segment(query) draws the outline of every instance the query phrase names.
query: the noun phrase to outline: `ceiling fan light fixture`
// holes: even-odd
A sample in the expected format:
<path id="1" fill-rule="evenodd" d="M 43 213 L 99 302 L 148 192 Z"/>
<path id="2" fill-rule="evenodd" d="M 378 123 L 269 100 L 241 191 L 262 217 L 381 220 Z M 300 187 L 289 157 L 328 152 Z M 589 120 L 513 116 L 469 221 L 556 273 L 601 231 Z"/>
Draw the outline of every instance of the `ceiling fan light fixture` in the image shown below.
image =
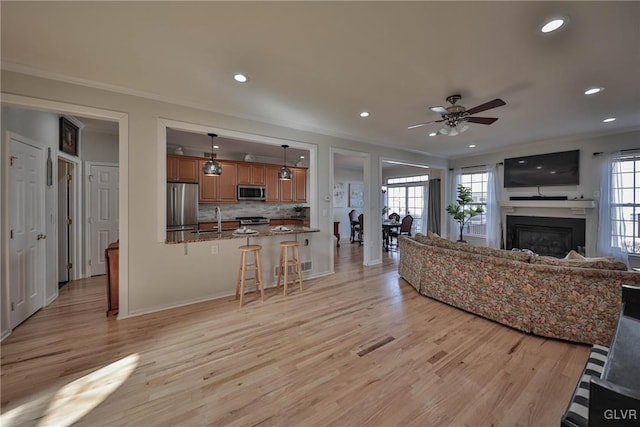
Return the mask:
<path id="1" fill-rule="evenodd" d="M 208 134 L 211 138 L 212 149 L 211 154 L 211 159 L 203 165 L 203 174 L 206 176 L 220 176 L 222 173 L 222 167 L 215 159 L 213 151 L 214 147 L 213 141 L 217 134 L 212 133 Z"/>

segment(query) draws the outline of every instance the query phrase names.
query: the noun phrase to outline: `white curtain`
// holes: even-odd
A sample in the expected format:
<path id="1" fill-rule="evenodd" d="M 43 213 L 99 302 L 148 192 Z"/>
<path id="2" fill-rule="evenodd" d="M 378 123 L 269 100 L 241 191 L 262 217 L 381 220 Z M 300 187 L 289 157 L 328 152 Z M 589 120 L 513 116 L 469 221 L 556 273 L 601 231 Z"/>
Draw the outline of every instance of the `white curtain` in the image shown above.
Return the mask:
<path id="1" fill-rule="evenodd" d="M 457 198 L 458 194 L 457 189 L 459 183 L 461 183 L 461 169 L 457 168 L 449 171 L 449 176 L 447 194 L 447 206 L 452 203 L 457 203 Z M 448 239 L 455 241 L 459 239 L 460 230 L 459 223 L 454 220 L 452 216 L 447 214 L 448 221 L 447 222 Z"/>
<path id="2" fill-rule="evenodd" d="M 500 186 L 500 180 L 497 165 L 487 166 L 487 173 L 488 177 L 487 184 L 486 224 L 486 246 L 493 248 L 501 248 L 502 234 L 501 213 L 499 204 Z"/>
<path id="3" fill-rule="evenodd" d="M 600 194 L 597 247 L 596 249 L 599 256 L 611 256 L 618 260 L 628 264 L 628 257 L 626 244 L 621 236 L 625 236 L 625 223 L 623 214 L 622 199 L 622 175 L 619 173 L 621 168 L 620 162 L 615 161 L 622 155 L 618 152 L 614 153 L 602 153 Z"/>

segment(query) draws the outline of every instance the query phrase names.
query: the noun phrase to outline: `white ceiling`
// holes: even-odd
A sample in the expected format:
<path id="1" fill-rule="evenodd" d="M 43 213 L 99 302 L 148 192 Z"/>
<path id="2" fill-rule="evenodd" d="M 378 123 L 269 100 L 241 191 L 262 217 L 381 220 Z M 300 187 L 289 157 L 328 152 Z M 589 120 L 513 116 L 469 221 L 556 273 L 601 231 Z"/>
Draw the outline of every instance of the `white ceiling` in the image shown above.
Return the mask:
<path id="1" fill-rule="evenodd" d="M 387 146 L 396 146 L 446 157 L 468 155 L 535 141 L 632 130 L 640 128 L 640 2 L 95 2 L 1 2 L 2 68 L 105 85 L 124 91 L 232 115 Z M 500 118 L 491 126 L 475 125 L 457 137 L 428 137 L 427 133 L 440 127 L 435 124 L 407 131 L 408 125 L 440 118 L 427 107 L 445 104 L 447 95 L 461 93 L 463 105 L 469 108 L 498 97 L 508 104 L 478 115 Z M 556 33 L 544 35 L 538 30 L 546 19 L 563 14 L 570 22 Z M 247 84 L 234 83 L 232 75 L 240 70 L 251 77 Z M 588 98 L 583 91 L 594 84 L 606 90 Z M 371 116 L 363 120 L 357 113 L 367 109 Z M 617 117 L 614 123 L 602 123 L 606 117 Z"/>

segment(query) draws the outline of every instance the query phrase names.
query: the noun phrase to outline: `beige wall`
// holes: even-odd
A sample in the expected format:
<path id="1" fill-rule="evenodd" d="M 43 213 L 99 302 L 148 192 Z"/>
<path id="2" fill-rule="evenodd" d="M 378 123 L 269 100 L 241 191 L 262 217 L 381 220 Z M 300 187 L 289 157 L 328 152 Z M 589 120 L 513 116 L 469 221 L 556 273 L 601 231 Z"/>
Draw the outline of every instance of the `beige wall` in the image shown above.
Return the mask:
<path id="1" fill-rule="evenodd" d="M 370 173 L 365 182 L 380 183 L 380 156 L 410 161 L 445 166 L 447 161 L 388 148 L 285 128 L 138 97 L 10 72 L 2 71 L 2 91 L 7 93 L 86 106 L 128 114 L 128 140 L 127 159 L 118 159 L 122 164 L 128 162 L 128 188 L 121 190 L 122 196 L 127 199 L 129 208 L 127 213 L 129 250 L 128 299 L 129 312 L 122 315 L 141 313 L 167 307 L 233 294 L 235 289 L 238 241 L 220 242 L 219 255 L 211 255 L 210 243 L 167 245 L 157 241 L 157 229 L 164 227 L 164 214 L 159 213 L 157 207 L 162 183 L 158 181 L 160 165 L 156 159 L 163 158 L 166 148 L 159 145 L 158 124 L 160 118 L 208 126 L 215 130 L 227 130 L 303 142 L 318 146 L 316 164 L 311 166 L 310 175 L 317 174 L 317 178 L 310 181 L 312 197 L 309 202 L 313 224 L 321 230 L 309 238 L 308 256 L 313 258 L 315 275 L 330 274 L 334 268 L 329 262 L 333 247 L 333 226 L 329 212 L 332 190 L 329 186 L 330 152 L 332 147 L 370 153 L 369 161 Z M 365 196 L 370 212 L 380 212 L 379 185 L 367 185 Z M 380 237 L 373 236 L 370 245 L 366 249 L 371 264 L 381 261 Z M 7 230 L 2 227 L 3 241 Z M 2 184 L 3 195 L 7 187 Z"/>

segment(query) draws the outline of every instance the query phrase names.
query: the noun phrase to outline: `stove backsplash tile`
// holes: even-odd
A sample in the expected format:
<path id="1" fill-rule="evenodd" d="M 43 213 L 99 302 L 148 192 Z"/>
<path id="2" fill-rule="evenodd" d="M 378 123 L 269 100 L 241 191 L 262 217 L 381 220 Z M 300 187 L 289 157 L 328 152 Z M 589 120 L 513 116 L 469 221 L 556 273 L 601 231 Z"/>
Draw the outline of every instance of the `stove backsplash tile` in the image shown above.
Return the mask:
<path id="1" fill-rule="evenodd" d="M 215 214 L 215 207 L 219 205 L 221 212 L 223 221 L 230 220 L 234 220 L 238 217 L 249 216 L 262 216 L 268 218 L 286 218 L 298 216 L 298 213 L 294 211 L 294 206 L 299 205 L 298 203 L 286 204 L 275 204 L 260 202 L 243 201 L 243 202 L 231 204 L 200 204 L 198 218 L 199 222 L 206 222 L 217 221 Z M 304 216 L 309 217 L 308 207 L 305 207 Z"/>

